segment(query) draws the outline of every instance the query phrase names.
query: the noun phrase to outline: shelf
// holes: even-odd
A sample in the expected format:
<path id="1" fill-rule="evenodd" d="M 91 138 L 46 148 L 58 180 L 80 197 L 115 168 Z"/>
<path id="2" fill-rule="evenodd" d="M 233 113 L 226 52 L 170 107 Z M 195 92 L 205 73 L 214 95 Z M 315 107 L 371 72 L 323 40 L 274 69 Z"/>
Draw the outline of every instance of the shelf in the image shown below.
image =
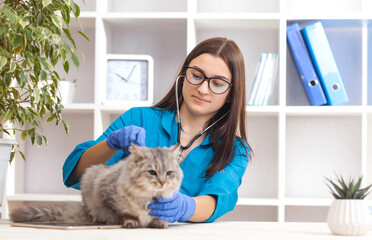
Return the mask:
<path id="1" fill-rule="evenodd" d="M 278 199 L 274 199 L 256 198 L 239 198 L 237 204 L 237 205 L 242 206 L 278 206 L 280 202 Z"/>
<path id="2" fill-rule="evenodd" d="M 146 19 L 150 20 L 155 19 L 170 19 L 168 20 L 177 19 L 187 19 L 188 15 L 186 12 L 165 12 L 167 13 L 159 12 L 145 12 L 147 13 L 139 12 L 131 12 L 123 14 L 123 13 L 116 12 L 114 13 L 107 13 L 102 15 L 102 19 L 108 22 L 117 23 L 124 21 L 127 21 L 137 19 Z"/>
<path id="3" fill-rule="evenodd" d="M 287 198 L 285 199 L 284 200 L 284 204 L 287 206 L 313 206 L 328 207 L 330 206 L 333 200 L 333 199 L 325 199 L 318 198 L 320 199 L 308 198 Z"/>
<path id="4" fill-rule="evenodd" d="M 252 116 L 259 115 L 276 116 L 279 114 L 281 108 L 277 106 L 251 106 L 247 105 L 246 108 L 246 113 Z"/>
<path id="5" fill-rule="evenodd" d="M 187 54 L 198 43 L 210 37 L 222 36 L 235 41 L 243 53 L 246 76 L 246 95 L 248 99 L 261 53 L 277 53 L 281 55 L 277 81 L 268 106 L 245 106 L 247 137 L 254 153 L 242 180 L 236 209 L 221 220 L 276 221 L 324 221 L 332 200 L 324 181 L 324 176 L 332 176 L 335 172 L 346 176 L 366 174 L 365 184 L 372 184 L 372 47 L 372 0 L 260 0 L 206 0 L 88 0 L 76 0 L 81 6 L 80 22 L 91 41 L 87 41 L 77 33 L 81 26 L 72 16 L 71 25 L 78 49 L 84 53 L 84 57 L 78 52 L 81 65 L 78 70 L 70 63 L 70 74 L 60 74 L 62 79 L 77 80 L 74 100 L 69 104 L 65 104 L 63 119 L 70 124 L 70 135 L 65 135 L 62 125 L 56 128 L 53 124 L 46 124 L 43 133 L 48 138 L 49 146 L 36 148 L 28 140 L 23 147 L 27 162 L 17 158 L 12 168 L 13 187 L 7 200 L 14 204 L 25 202 L 45 202 L 80 201 L 80 192 L 65 187 L 62 182 L 62 166 L 67 156 L 79 143 L 95 139 L 118 117 L 135 105 L 125 104 L 102 104 L 101 84 L 104 84 L 106 58 L 108 54 L 148 54 L 154 58 L 154 103 L 158 102 L 171 88 Z M 302 27 L 316 21 L 322 22 L 350 99 L 349 103 L 339 106 L 310 106 L 287 45 L 286 26 L 296 22 Z M 63 65 L 57 64 L 57 71 L 63 73 Z M 368 198 L 368 204 L 372 207 L 372 193 Z"/>
<path id="6" fill-rule="evenodd" d="M 108 0 L 108 10 L 110 13 L 117 12 L 121 12 L 126 14 L 133 12 L 160 12 L 164 13 L 171 12 L 187 12 L 187 0 L 176 0 L 178 1 L 170 0 L 138 0 L 134 1 L 130 0 Z"/>
<path id="7" fill-rule="evenodd" d="M 275 13 L 279 12 L 280 5 L 280 1 L 274 0 L 260 0 L 259 4 L 254 0 L 243 0 L 245 1 L 237 0 L 231 0 L 227 1 L 221 0 L 197 0 L 197 11 L 200 12 L 227 13 L 225 12 L 232 13 L 245 13 L 245 14 L 253 12 L 254 13 L 268 12 Z"/>
<path id="8" fill-rule="evenodd" d="M 94 109 L 96 108 L 95 104 L 91 103 L 92 104 L 87 103 L 89 104 L 80 103 L 82 104 L 76 103 L 69 103 L 64 105 L 64 113 L 93 113 Z"/>
<path id="9" fill-rule="evenodd" d="M 287 116 L 361 116 L 364 111 L 365 111 L 365 108 L 360 106 L 288 106 L 290 107 L 286 107 L 285 111 Z"/>
<path id="10" fill-rule="evenodd" d="M 280 20 L 281 17 L 279 13 L 228 13 L 197 13 L 192 17 L 196 20 L 199 21 L 203 24 L 203 19 L 204 21 L 204 26 L 217 26 L 227 20 L 233 21 L 242 20 L 249 20 L 252 22 L 239 22 L 239 24 L 232 27 L 239 28 L 269 28 L 273 25 L 272 21 L 276 20 Z"/>
<path id="11" fill-rule="evenodd" d="M 362 11 L 363 0 L 326 0 L 328 1 L 320 0 L 314 0 L 310 1 L 304 0 L 287 0 L 287 12 L 290 13 L 295 12 L 306 13 L 310 13 L 315 14 L 321 12 L 321 13 L 330 15 L 335 14 L 361 13 Z M 339 15 L 341 18 L 343 16 Z"/>

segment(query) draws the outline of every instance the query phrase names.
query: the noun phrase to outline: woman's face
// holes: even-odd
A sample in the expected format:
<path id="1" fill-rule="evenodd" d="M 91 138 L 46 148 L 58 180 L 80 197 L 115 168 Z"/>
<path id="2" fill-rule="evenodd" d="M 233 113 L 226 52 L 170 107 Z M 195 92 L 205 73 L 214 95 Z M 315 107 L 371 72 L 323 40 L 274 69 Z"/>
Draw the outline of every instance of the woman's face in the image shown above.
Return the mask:
<path id="1" fill-rule="evenodd" d="M 200 85 L 193 85 L 189 83 L 185 78 L 184 81 L 182 92 L 184 100 L 184 105 L 189 112 L 194 115 L 199 116 L 204 116 L 210 118 L 224 105 L 229 94 L 230 88 L 224 93 L 219 95 L 215 94 L 209 89 L 208 85 L 208 81 L 206 80 Z M 196 68 L 202 72 L 205 76 L 210 77 L 222 77 L 231 83 L 232 79 L 230 71 L 228 67 L 222 58 L 211 55 L 212 54 L 205 53 L 193 59 L 188 66 Z"/>

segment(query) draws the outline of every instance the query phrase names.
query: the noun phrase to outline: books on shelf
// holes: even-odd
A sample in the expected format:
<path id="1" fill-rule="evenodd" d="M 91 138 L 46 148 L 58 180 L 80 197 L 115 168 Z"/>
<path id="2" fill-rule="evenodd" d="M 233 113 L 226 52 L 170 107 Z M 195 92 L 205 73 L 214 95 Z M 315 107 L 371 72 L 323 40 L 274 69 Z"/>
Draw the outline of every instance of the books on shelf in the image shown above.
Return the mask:
<path id="1" fill-rule="evenodd" d="M 297 23 L 291 25 L 287 27 L 287 36 L 288 44 L 292 53 L 293 58 L 308 98 L 311 105 L 319 106 L 322 105 L 339 105 L 349 101 L 347 93 L 345 88 L 325 32 L 321 22 L 317 22 L 306 26 L 301 30 Z"/>
<path id="2" fill-rule="evenodd" d="M 256 71 L 250 93 L 248 100 L 248 105 L 255 106 L 263 106 L 268 105 L 271 96 L 273 91 L 273 86 L 275 83 L 277 76 L 278 67 L 279 61 L 279 55 L 274 53 L 261 53 L 259 61 L 257 65 Z"/>

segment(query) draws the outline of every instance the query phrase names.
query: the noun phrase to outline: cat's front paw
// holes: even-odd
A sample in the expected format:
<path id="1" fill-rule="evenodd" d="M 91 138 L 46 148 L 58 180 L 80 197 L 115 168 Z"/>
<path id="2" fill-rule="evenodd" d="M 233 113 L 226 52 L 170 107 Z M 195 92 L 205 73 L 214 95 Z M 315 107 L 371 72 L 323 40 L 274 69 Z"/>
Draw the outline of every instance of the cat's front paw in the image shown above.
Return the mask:
<path id="1" fill-rule="evenodd" d="M 123 224 L 124 228 L 139 228 L 140 226 L 140 224 L 138 220 L 136 219 L 124 219 L 124 220 Z"/>
<path id="2" fill-rule="evenodd" d="M 151 228 L 157 228 L 164 229 L 168 228 L 168 222 L 164 220 L 154 219 L 149 223 L 148 227 Z"/>

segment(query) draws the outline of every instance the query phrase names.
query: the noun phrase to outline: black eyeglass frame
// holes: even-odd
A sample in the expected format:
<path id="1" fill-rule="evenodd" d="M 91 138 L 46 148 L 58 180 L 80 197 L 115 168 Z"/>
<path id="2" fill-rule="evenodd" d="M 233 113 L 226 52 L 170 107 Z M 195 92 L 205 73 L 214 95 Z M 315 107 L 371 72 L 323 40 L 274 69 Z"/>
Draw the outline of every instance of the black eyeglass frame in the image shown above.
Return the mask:
<path id="1" fill-rule="evenodd" d="M 206 79 L 208 82 L 208 87 L 211 92 L 217 95 L 219 95 L 223 94 L 232 87 L 233 84 L 222 78 L 218 77 L 208 77 L 199 69 L 194 67 L 186 66 L 185 69 L 185 73 L 184 75 L 187 81 L 192 85 L 201 85 Z M 221 80 L 225 82 L 229 85 L 226 90 L 221 93 L 217 93 L 212 90 L 210 86 L 210 80 L 213 79 L 217 79 Z M 199 72 L 203 75 L 204 79 L 199 83 L 195 84 L 190 82 L 187 77 L 186 71 L 188 70 L 186 69 L 191 69 L 195 70 Z"/>

